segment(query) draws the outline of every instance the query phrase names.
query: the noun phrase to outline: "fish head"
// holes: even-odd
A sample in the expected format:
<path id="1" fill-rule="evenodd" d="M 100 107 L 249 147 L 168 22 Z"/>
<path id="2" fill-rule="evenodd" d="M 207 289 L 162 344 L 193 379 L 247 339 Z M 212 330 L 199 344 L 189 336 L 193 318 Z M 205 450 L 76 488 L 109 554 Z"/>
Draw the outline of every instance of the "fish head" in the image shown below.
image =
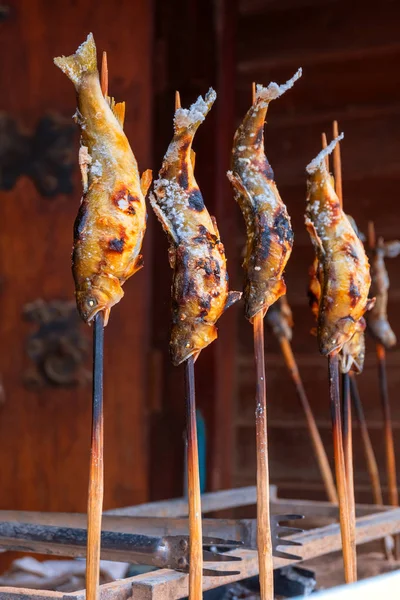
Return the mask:
<path id="1" fill-rule="evenodd" d="M 333 323 L 319 323 L 318 331 L 319 345 L 319 349 L 322 355 L 327 356 L 330 354 L 334 354 L 341 350 L 344 345 L 351 339 L 354 334 L 356 327 L 356 322 L 350 317 L 344 317 Z"/>
<path id="2" fill-rule="evenodd" d="M 113 276 L 109 277 L 105 275 L 98 275 L 91 281 L 86 281 L 76 292 L 76 297 L 77 307 L 81 317 L 86 323 L 90 323 L 99 312 L 104 311 L 105 315 L 105 325 L 107 324 L 110 308 L 120 301 L 124 294 L 118 279 Z"/>
<path id="3" fill-rule="evenodd" d="M 170 351 L 173 364 L 177 366 L 186 360 L 191 356 L 197 357 L 201 350 L 207 346 L 217 338 L 217 328 L 212 324 L 191 320 L 186 320 L 173 325 L 171 333 L 170 347 Z"/>

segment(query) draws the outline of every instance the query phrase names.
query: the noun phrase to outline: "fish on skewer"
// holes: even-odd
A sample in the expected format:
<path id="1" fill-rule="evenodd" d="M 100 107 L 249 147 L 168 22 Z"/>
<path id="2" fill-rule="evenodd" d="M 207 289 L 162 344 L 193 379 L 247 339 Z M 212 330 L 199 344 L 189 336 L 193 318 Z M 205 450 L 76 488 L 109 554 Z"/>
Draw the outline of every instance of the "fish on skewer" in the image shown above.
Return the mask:
<path id="1" fill-rule="evenodd" d="M 79 157 L 83 187 L 83 195 L 74 227 L 73 272 L 78 311 L 85 322 L 91 322 L 99 312 L 104 312 L 104 325 L 107 324 L 111 307 L 120 301 L 123 296 L 122 284 L 142 266 L 141 248 L 146 226 L 146 215 L 145 198 L 152 179 L 150 170 L 145 171 L 140 179 L 138 165 L 123 129 L 125 110 L 125 102 L 115 103 L 114 99 L 103 95 L 97 68 L 96 48 L 93 35 L 89 34 L 88 38 L 72 56 L 54 58 L 55 64 L 72 80 L 77 93 L 77 107 L 75 118 L 81 133 Z"/>
<path id="2" fill-rule="evenodd" d="M 158 179 L 154 183 L 154 193 L 150 197 L 150 203 L 169 239 L 169 261 L 173 272 L 172 295 L 172 325 L 170 347 L 172 362 L 176 366 L 182 363 L 192 356 L 195 360 L 201 351 L 217 338 L 216 322 L 225 310 L 240 298 L 240 292 L 228 292 L 228 278 L 224 248 L 221 241 L 215 218 L 209 215 L 199 188 L 194 176 L 194 153 L 192 149 L 193 138 L 199 126 L 204 120 L 216 98 L 214 90 L 210 89 L 203 101 L 201 97 L 188 109 L 178 108 L 175 113 L 174 122 L 174 135 L 163 161 Z"/>
<path id="3" fill-rule="evenodd" d="M 55 63 L 71 80 L 76 88 L 78 106 L 75 117 L 81 131 L 79 158 L 83 187 L 83 194 L 74 227 L 74 242 L 72 268 L 75 284 L 75 292 L 78 311 L 86 323 L 94 322 L 93 335 L 93 377 L 91 446 L 88 503 L 88 523 L 86 577 L 86 595 L 89 600 L 98 600 L 99 589 L 100 542 L 104 479 L 103 456 L 103 368 L 104 328 L 108 321 L 111 308 L 123 297 L 122 284 L 142 266 L 140 251 L 145 230 L 146 214 L 144 197 L 151 182 L 151 171 L 146 171 L 140 181 L 137 163 L 123 130 L 125 103 L 117 103 L 107 95 L 108 77 L 106 58 L 104 53 L 101 82 L 97 68 L 96 48 L 93 35 L 89 34 L 88 38 L 72 56 L 54 58 Z"/>
<path id="4" fill-rule="evenodd" d="M 331 177 L 325 165 L 325 157 L 343 136 L 339 136 L 306 167 L 309 176 L 306 215 L 305 221 L 318 261 L 318 275 L 321 288 L 321 295 L 319 304 L 317 332 L 320 352 L 325 356 L 339 353 L 345 343 L 349 341 L 355 333 L 359 319 L 370 309 L 374 301 L 368 298 L 371 281 L 368 259 L 362 244 L 343 210 L 333 187 Z"/>
<path id="5" fill-rule="evenodd" d="M 350 473 L 346 473 L 339 391 L 339 354 L 345 344 L 349 342 L 356 332 L 359 321 L 372 303 L 368 298 L 370 283 L 369 263 L 362 244 L 342 208 L 340 199 L 335 192 L 332 178 L 327 167 L 326 158 L 344 135 L 340 135 L 308 165 L 307 200 L 305 223 L 315 250 L 318 262 L 311 275 L 320 283 L 320 295 L 318 303 L 317 337 L 321 355 L 328 356 L 329 370 L 329 382 L 336 475 L 339 499 L 339 508 L 346 582 L 356 581 L 356 570 L 355 524 L 348 487 L 350 482 Z"/>
<path id="6" fill-rule="evenodd" d="M 172 323 L 170 343 L 171 358 L 174 365 L 185 364 L 186 411 L 187 419 L 187 454 L 189 521 L 189 600 L 200 600 L 202 596 L 202 535 L 200 490 L 195 405 L 194 363 L 201 351 L 217 338 L 216 322 L 228 306 L 240 299 L 241 293 L 228 291 L 228 278 L 225 255 L 215 219 L 208 213 L 194 175 L 194 154 L 192 147 L 194 135 L 214 103 L 216 95 L 211 88 L 204 98 L 200 97 L 189 109 L 182 109 L 178 92 L 174 120 L 174 135 L 166 153 L 150 201 L 153 209 L 168 237 L 170 266 L 173 270 L 172 295 Z"/>
<path id="7" fill-rule="evenodd" d="M 396 344 L 397 340 L 388 320 L 387 310 L 389 283 L 389 279 L 385 264 L 385 257 L 397 257 L 400 253 L 400 241 L 385 242 L 380 236 L 376 241 L 374 224 L 370 221 L 368 229 L 369 252 L 371 259 L 371 270 L 372 278 L 371 293 L 376 294 L 376 301 L 375 305 L 367 316 L 368 330 L 376 341 L 376 351 L 378 362 L 379 386 L 383 412 L 385 442 L 386 464 L 387 477 L 389 492 L 389 501 L 392 506 L 399 506 L 399 501 L 397 483 L 396 461 L 391 410 L 387 381 L 386 364 L 386 349 L 390 349 Z M 395 554 L 397 560 L 400 556 L 400 538 L 396 535 L 395 542 Z"/>
<path id="8" fill-rule="evenodd" d="M 261 600 L 272 600 L 274 596 L 272 551 L 269 509 L 269 480 L 264 343 L 264 317 L 269 308 L 287 291 L 283 278 L 283 272 L 292 251 L 293 235 L 289 216 L 276 186 L 272 169 L 265 154 L 264 145 L 264 125 L 269 103 L 290 89 L 301 74 L 300 70 L 285 84 L 280 86 L 273 82 L 266 87 L 259 85 L 253 88 L 253 101 L 234 137 L 230 170 L 227 174 L 233 188 L 234 197 L 241 209 L 245 220 L 247 237 L 244 263 L 245 277 L 244 291 L 245 315 L 253 325 L 256 372 L 256 442 L 257 464 L 257 538 Z"/>
<path id="9" fill-rule="evenodd" d="M 397 257 L 400 253 L 400 241 L 396 240 L 395 241 L 385 242 L 382 237 L 379 237 L 374 247 L 370 249 L 371 271 L 372 282 L 371 287 L 371 295 L 376 297 L 376 302 L 367 316 L 368 329 L 374 339 L 388 349 L 396 345 L 396 336 L 392 329 L 388 320 L 387 308 L 388 300 L 388 292 L 390 283 L 385 263 L 385 258 Z"/>
<path id="10" fill-rule="evenodd" d="M 274 174 L 264 151 L 264 125 L 269 103 L 286 92 L 302 74 L 300 68 L 291 80 L 281 86 L 271 82 L 268 87 L 258 85 L 256 89 L 255 100 L 235 134 L 232 153 L 231 170 L 227 173 L 233 187 L 234 197 L 241 209 L 245 220 L 247 236 L 246 253 L 243 265 L 245 275 L 244 296 L 246 317 L 252 322 L 256 314 L 261 311 L 263 315 L 274 302 L 286 292 L 283 274 L 293 246 L 293 235 L 290 219 L 285 205 L 280 197 L 274 178 Z"/>

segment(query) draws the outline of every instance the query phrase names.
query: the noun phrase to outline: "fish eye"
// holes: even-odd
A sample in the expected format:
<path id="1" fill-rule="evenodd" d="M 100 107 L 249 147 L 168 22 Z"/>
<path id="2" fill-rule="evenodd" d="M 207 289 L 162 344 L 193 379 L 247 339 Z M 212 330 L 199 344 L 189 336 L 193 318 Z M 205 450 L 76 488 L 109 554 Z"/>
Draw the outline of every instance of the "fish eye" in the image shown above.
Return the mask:
<path id="1" fill-rule="evenodd" d="M 89 307 L 91 307 L 91 308 L 97 305 L 97 300 L 94 298 L 89 298 L 87 302 Z"/>

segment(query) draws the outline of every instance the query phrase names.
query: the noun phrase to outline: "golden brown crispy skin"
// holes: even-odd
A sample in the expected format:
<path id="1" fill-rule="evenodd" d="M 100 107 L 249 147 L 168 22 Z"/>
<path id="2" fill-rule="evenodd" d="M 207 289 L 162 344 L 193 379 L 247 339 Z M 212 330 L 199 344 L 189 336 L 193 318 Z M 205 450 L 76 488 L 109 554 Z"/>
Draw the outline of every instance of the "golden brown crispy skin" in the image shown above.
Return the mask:
<path id="1" fill-rule="evenodd" d="M 86 322 L 90 322 L 98 312 L 104 310 L 106 325 L 110 310 L 123 296 L 122 284 L 142 266 L 141 247 L 146 225 L 145 195 L 151 182 L 151 171 L 144 172 L 141 184 L 136 160 L 123 130 L 124 103 L 115 105 L 113 100 L 105 99 L 101 90 L 97 68 L 96 49 L 91 33 L 73 56 L 55 58 L 54 62 L 73 82 L 77 92 L 78 105 L 76 120 L 81 130 L 81 146 L 79 155 L 84 191 L 74 228 L 73 273 L 75 282 L 77 306 L 81 316 Z"/>
<path id="2" fill-rule="evenodd" d="M 283 278 L 283 272 L 292 250 L 293 242 L 293 234 L 289 217 L 286 208 L 281 199 L 274 180 L 274 174 L 264 152 L 264 125 L 269 102 L 283 94 L 301 74 L 300 69 L 297 74 L 283 86 L 272 83 L 266 88 L 258 85 L 254 103 L 246 114 L 242 123 L 235 133 L 232 154 L 231 171 L 227 173 L 233 187 L 234 196 L 242 211 L 246 223 L 247 237 L 246 254 L 243 265 L 245 272 L 244 296 L 246 317 L 252 322 L 256 314 L 261 311 L 265 314 L 269 307 L 287 291 Z"/>
<path id="3" fill-rule="evenodd" d="M 392 347 L 396 344 L 396 336 L 391 327 L 388 321 L 387 308 L 388 299 L 389 279 L 385 264 L 384 258 L 398 256 L 400 252 L 400 241 L 384 242 L 382 238 L 379 238 L 376 247 L 370 251 L 372 284 L 370 294 L 376 297 L 376 302 L 367 315 L 367 322 L 369 330 L 375 338 L 379 342 L 388 349 Z"/>
<path id="4" fill-rule="evenodd" d="M 240 292 L 228 292 L 228 278 L 224 250 L 214 218 L 209 215 L 194 176 L 192 142 L 196 131 L 210 109 L 217 95 L 211 89 L 206 95 L 204 101 L 201 97 L 188 109 L 178 109 L 175 114 L 174 125 L 174 136 L 165 156 L 158 178 L 154 184 L 155 195 L 150 198 L 151 205 L 168 236 L 170 244 L 169 258 L 170 264 L 174 271 L 172 289 L 172 326 L 170 347 L 173 364 L 178 365 L 193 355 L 197 357 L 201 350 L 213 341 L 217 336 L 216 322 L 226 308 L 241 297 Z"/>
<path id="5" fill-rule="evenodd" d="M 284 338 L 291 342 L 292 338 L 293 318 L 291 309 L 286 297 L 287 296 L 281 296 L 270 308 L 267 312 L 265 317 L 267 322 L 270 326 L 274 334 L 279 340 Z"/>
<path id="6" fill-rule="evenodd" d="M 324 355 L 339 352 L 345 343 L 349 341 L 355 333 L 358 322 L 369 306 L 368 295 L 371 280 L 369 270 L 369 263 L 362 244 L 341 207 L 333 187 L 331 177 L 326 168 L 324 159 L 326 152 L 333 151 L 334 143 L 324 151 L 306 168 L 309 174 L 306 216 L 306 225 L 316 252 L 319 266 L 319 278 L 322 293 L 319 305 L 317 332 L 320 352 Z"/>
<path id="7" fill-rule="evenodd" d="M 312 264 L 309 269 L 309 284 L 308 288 L 307 293 L 309 300 L 309 305 L 314 316 L 316 321 L 318 320 L 319 308 L 319 304 L 321 296 L 321 287 L 319 269 L 319 263 L 316 255 Z M 314 336 L 317 333 L 314 327 L 311 332 Z"/>

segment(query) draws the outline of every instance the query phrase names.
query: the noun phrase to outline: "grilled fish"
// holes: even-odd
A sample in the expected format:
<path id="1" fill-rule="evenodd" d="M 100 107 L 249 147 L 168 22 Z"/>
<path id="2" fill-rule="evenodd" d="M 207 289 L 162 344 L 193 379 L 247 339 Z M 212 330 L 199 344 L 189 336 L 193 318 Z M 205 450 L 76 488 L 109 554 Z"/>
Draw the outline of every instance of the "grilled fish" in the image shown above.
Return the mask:
<path id="1" fill-rule="evenodd" d="M 356 331 L 357 323 L 372 303 L 368 296 L 371 281 L 368 260 L 361 242 L 347 217 L 340 206 L 339 200 L 334 190 L 331 177 L 326 167 L 325 160 L 326 155 L 331 152 L 343 135 L 337 138 L 307 166 L 308 178 L 308 189 L 305 222 L 318 259 L 318 275 L 321 288 L 321 296 L 319 304 L 317 332 L 320 352 L 324 355 L 334 354 L 340 351 L 345 343 L 351 339 Z"/>
<path id="2" fill-rule="evenodd" d="M 384 242 L 382 238 L 378 238 L 376 247 L 370 251 L 371 257 L 371 275 L 372 279 L 371 294 L 376 297 L 376 302 L 367 316 L 367 320 L 368 328 L 375 339 L 388 349 L 392 347 L 396 344 L 396 336 L 391 327 L 388 321 L 387 308 L 388 299 L 389 279 L 385 264 L 384 257 L 397 257 L 400 253 L 400 241 Z"/>
<path id="3" fill-rule="evenodd" d="M 81 131 L 79 158 L 83 185 L 83 195 L 74 227 L 74 243 L 72 263 L 77 306 L 82 319 L 89 324 L 98 312 L 104 311 L 104 323 L 107 324 L 111 307 L 120 301 L 123 296 L 122 284 L 142 266 L 141 248 L 146 225 L 145 195 L 151 182 L 151 171 L 146 171 L 140 180 L 137 163 L 123 130 L 125 103 L 117 103 L 102 94 L 97 67 L 96 50 L 93 35 L 89 34 L 88 38 L 72 56 L 54 58 L 55 64 L 70 78 L 76 88 L 78 105 L 75 117 Z"/>
<path id="4" fill-rule="evenodd" d="M 149 197 L 153 209 L 168 236 L 170 265 L 173 270 L 172 297 L 172 327 L 170 345 L 171 357 L 174 365 L 178 365 L 192 356 L 197 357 L 202 349 L 211 343 L 217 336 L 216 322 L 225 309 L 240 298 L 240 292 L 228 292 L 228 278 L 224 248 L 221 242 L 215 219 L 207 211 L 201 193 L 194 176 L 194 154 L 192 150 L 193 138 L 199 126 L 204 120 L 216 98 L 215 93 L 211 88 L 204 99 L 200 97 L 189 109 L 178 108 L 175 113 L 174 122 L 174 135 L 166 154 L 158 178 L 154 183 L 154 194 Z"/>
<path id="5" fill-rule="evenodd" d="M 257 85 L 255 99 L 234 136 L 231 166 L 228 177 L 233 187 L 234 196 L 242 211 L 246 223 L 247 239 L 246 254 L 243 265 L 245 272 L 244 296 L 246 317 L 252 322 L 256 314 L 261 311 L 265 314 L 269 307 L 281 296 L 285 294 L 286 288 L 283 278 L 283 272 L 292 250 L 293 240 L 290 218 L 280 196 L 274 180 L 274 174 L 264 152 L 264 126 L 266 115 L 270 101 L 280 96 L 293 86 L 294 82 L 302 75 L 300 70 L 285 85 L 279 86 L 275 83 L 270 83 L 268 87 Z"/>

